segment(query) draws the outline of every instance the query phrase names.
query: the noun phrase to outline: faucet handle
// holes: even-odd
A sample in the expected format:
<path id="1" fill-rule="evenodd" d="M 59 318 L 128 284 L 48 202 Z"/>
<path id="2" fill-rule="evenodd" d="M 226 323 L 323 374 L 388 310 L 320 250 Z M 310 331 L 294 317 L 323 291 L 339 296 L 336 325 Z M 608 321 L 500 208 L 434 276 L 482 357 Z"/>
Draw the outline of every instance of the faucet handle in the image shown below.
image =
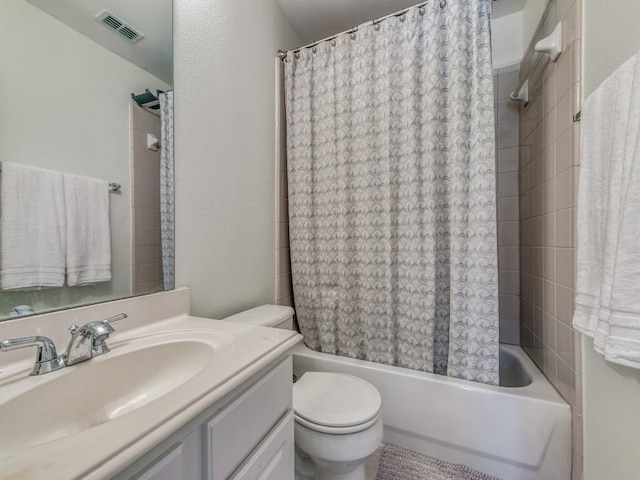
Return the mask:
<path id="1" fill-rule="evenodd" d="M 110 317 L 104 320 L 92 323 L 94 330 L 94 336 L 92 348 L 92 353 L 93 357 L 102 355 L 109 352 L 110 350 L 105 341 L 114 330 L 111 325 L 124 319 L 128 318 L 128 315 L 124 313 L 120 313 L 120 314 Z"/>
<path id="2" fill-rule="evenodd" d="M 121 313 L 103 320 L 103 322 L 109 324 L 113 324 L 125 319 L 129 316 L 125 313 Z"/>
<path id="3" fill-rule="evenodd" d="M 65 365 L 73 365 L 110 352 L 109 348 L 105 342 L 114 331 L 112 324 L 127 318 L 127 314 L 121 312 L 120 314 L 101 320 L 97 320 L 91 321 L 79 327 L 75 325 L 69 327 L 72 337 L 66 350 L 65 361 Z"/>
<path id="4" fill-rule="evenodd" d="M 7 340 L 0 342 L 0 351 L 9 351 L 21 348 L 36 346 L 37 348 L 35 363 L 30 375 L 38 375 L 48 373 L 59 369 L 64 366 L 64 359 L 57 356 L 55 345 L 50 339 L 40 336 L 27 337 Z"/>

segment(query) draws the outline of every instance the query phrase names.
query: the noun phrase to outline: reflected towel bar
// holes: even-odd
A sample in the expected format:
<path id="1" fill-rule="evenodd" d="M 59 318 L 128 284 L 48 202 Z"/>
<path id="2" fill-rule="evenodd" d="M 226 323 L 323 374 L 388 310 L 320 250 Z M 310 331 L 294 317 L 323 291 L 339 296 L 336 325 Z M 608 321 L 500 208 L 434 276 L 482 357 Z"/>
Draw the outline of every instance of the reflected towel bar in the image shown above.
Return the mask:
<path id="1" fill-rule="evenodd" d="M 108 184 L 109 192 L 112 193 L 120 193 L 122 188 L 121 184 L 117 182 L 109 182 Z M 0 162 L 0 173 L 2 170 L 2 162 Z"/>

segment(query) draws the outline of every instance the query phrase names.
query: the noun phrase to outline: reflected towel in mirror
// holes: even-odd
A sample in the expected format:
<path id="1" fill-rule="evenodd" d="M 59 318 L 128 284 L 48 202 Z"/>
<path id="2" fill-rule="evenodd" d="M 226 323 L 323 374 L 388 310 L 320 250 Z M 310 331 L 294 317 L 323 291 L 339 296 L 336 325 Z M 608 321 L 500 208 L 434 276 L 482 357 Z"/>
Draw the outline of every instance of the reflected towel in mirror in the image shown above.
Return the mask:
<path id="1" fill-rule="evenodd" d="M 3 162 L 1 187 L 0 226 L 0 288 L 7 290 L 30 289 L 42 287 L 60 287 L 64 284 L 65 266 L 65 205 L 63 189 L 63 175 L 58 172 L 10 162 Z"/>
<path id="2" fill-rule="evenodd" d="M 66 208 L 66 248 L 67 282 L 68 286 L 79 286 L 111 280 L 111 253 L 109 207 L 109 196 L 108 181 L 69 174 L 64 174 L 64 192 Z"/>

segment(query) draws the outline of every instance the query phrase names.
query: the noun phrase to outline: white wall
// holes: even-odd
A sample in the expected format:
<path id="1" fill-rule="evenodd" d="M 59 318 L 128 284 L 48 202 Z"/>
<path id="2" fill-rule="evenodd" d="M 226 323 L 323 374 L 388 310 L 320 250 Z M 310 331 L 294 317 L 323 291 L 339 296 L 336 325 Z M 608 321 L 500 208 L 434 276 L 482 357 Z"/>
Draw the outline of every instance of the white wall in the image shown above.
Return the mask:
<path id="1" fill-rule="evenodd" d="M 534 36 L 550 0 L 527 0 L 522 11 L 492 19 L 492 36 L 493 68 L 497 69 L 520 63 Z"/>
<path id="2" fill-rule="evenodd" d="M 131 295 L 131 247 L 129 185 L 130 173 L 130 130 L 129 115 L 130 93 L 157 88 L 164 89 L 169 86 L 147 72 L 110 52 L 23 0 L 1 0 L 0 5 L 0 156 L 0 161 L 12 161 L 72 173 L 121 182 L 123 189 L 121 195 L 111 195 L 112 242 L 113 252 L 113 281 L 99 286 L 70 289 L 63 294 L 62 302 L 77 303 Z M 15 293 L 0 292 L 0 303 L 15 301 L 20 303 L 41 302 L 37 307 L 44 308 L 47 302 L 61 300 L 59 289 L 32 293 L 28 301 L 21 302 Z"/>
<path id="3" fill-rule="evenodd" d="M 640 456 L 638 450 L 640 443 L 640 370 L 613 364 L 604 360 L 603 356 L 594 351 L 592 339 L 583 338 L 583 392 L 584 414 L 584 480 L 600 480 L 604 479 L 627 480 L 637 480 L 640 476 Z"/>
<path id="4" fill-rule="evenodd" d="M 192 290 L 192 312 L 197 315 L 220 318 L 247 307 L 274 301 L 275 275 L 275 81 L 274 58 L 278 49 L 293 48 L 301 42 L 289 26 L 275 0 L 176 0 L 174 29 L 176 187 L 176 286 L 189 286 Z"/>
<path id="5" fill-rule="evenodd" d="M 525 51 L 528 50 L 529 44 L 530 44 L 548 5 L 550 0 L 527 0 L 527 1 L 522 12 L 523 17 L 522 38 L 522 43 Z"/>
<path id="6" fill-rule="evenodd" d="M 522 35 L 523 23 L 523 12 L 518 12 L 498 18 L 492 19 L 492 61 L 494 69 L 498 69 L 513 65 L 519 64 L 522 59 L 524 52 L 524 48 Z"/>
<path id="7" fill-rule="evenodd" d="M 640 444 L 640 370 L 609 363 L 600 355 L 593 350 L 593 344 L 590 339 L 582 338 L 583 367 L 584 439 L 584 480 L 614 479 L 619 480 L 635 480 L 640 478 L 640 456 L 637 449 Z M 620 65 L 640 49 L 640 2 L 636 0 L 617 0 L 604 2 L 600 0 L 583 0 L 583 97 L 585 98 Z"/>
<path id="8" fill-rule="evenodd" d="M 583 94 L 585 98 L 622 63 L 640 50 L 640 0 L 583 0 L 583 67 L 584 71 Z"/>

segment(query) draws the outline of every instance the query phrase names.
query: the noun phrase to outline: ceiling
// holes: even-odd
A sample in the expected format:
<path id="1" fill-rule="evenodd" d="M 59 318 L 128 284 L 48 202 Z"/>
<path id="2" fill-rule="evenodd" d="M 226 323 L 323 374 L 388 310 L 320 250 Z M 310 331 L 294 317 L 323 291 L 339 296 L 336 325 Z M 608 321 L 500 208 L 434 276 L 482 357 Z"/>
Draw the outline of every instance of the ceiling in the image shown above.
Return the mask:
<path id="1" fill-rule="evenodd" d="M 62 1 L 40 0 L 26 0 L 30 3 L 82 34 L 116 54 L 146 70 L 169 84 L 173 84 L 172 21 L 172 0 L 66 0 Z M 94 18 L 105 9 L 137 30 L 144 34 L 144 38 L 133 44 L 98 21 Z"/>
<path id="2" fill-rule="evenodd" d="M 26 0 L 29 2 L 102 46 L 155 75 L 169 84 L 173 84 L 172 26 L 172 0 L 66 0 L 62 1 L 40 0 Z M 277 0 L 290 23 L 300 35 L 303 43 L 312 42 L 343 31 L 376 18 L 382 17 L 421 2 L 417 0 Z M 105 9 L 144 34 L 144 38 L 133 44 L 95 20 L 96 16 Z M 493 0 L 493 18 L 511 14 L 523 9 L 526 0 Z"/>
<path id="3" fill-rule="evenodd" d="M 395 12 L 422 2 L 418 0 L 277 0 L 287 18 L 302 39 L 303 43 L 309 43 L 349 29 L 366 22 Z M 526 0 L 495 0 L 493 14 L 494 18 L 514 13 L 523 9 Z"/>

